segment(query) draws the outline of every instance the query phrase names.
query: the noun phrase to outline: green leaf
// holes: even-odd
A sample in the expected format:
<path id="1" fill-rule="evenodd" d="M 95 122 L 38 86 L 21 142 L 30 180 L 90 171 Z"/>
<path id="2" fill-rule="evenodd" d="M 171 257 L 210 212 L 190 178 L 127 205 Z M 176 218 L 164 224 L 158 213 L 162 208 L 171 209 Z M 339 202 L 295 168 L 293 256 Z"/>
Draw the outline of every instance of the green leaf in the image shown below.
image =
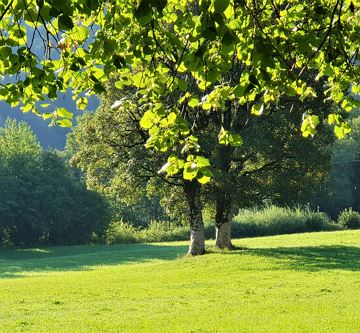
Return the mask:
<path id="1" fill-rule="evenodd" d="M 11 47 L 6 46 L 2 46 L 1 48 L 0 46 L 0 58 L 3 60 L 7 58 L 8 58 L 8 57 L 12 52 Z"/>
<path id="2" fill-rule="evenodd" d="M 243 141 L 242 137 L 238 134 L 231 133 L 229 137 L 229 142 L 230 146 L 235 147 L 239 147 L 243 145 Z"/>
<path id="3" fill-rule="evenodd" d="M 126 64 L 126 61 L 124 57 L 117 55 L 113 55 L 113 63 L 116 68 L 119 69 L 123 68 Z"/>
<path id="4" fill-rule="evenodd" d="M 186 91 L 187 89 L 187 83 L 184 79 L 180 79 L 178 83 L 179 89 L 182 91 Z"/>
<path id="5" fill-rule="evenodd" d="M 238 84 L 233 90 L 234 95 L 239 98 L 244 96 L 245 94 L 246 88 L 247 90 L 247 85 Z"/>
<path id="6" fill-rule="evenodd" d="M 29 112 L 34 107 L 30 104 L 25 104 L 22 108 L 21 106 L 21 110 L 25 113 Z"/>
<path id="7" fill-rule="evenodd" d="M 335 125 L 334 128 L 335 135 L 336 135 L 338 139 L 342 139 L 348 134 L 351 132 L 351 128 L 349 124 L 345 122 L 343 122 L 339 125 Z"/>
<path id="8" fill-rule="evenodd" d="M 189 106 L 193 108 L 198 106 L 199 104 L 199 99 L 195 97 L 194 97 L 190 99 L 188 103 Z"/>
<path id="9" fill-rule="evenodd" d="M 71 121 L 68 119 L 60 119 L 62 120 L 58 120 L 57 123 L 60 127 L 72 127 L 72 121 Z"/>
<path id="10" fill-rule="evenodd" d="M 317 132 L 316 128 L 320 121 L 318 116 L 316 115 L 307 115 L 303 120 L 301 127 L 302 135 L 305 137 L 314 136 Z"/>
<path id="11" fill-rule="evenodd" d="M 210 166 L 210 162 L 209 159 L 206 158 L 201 156 L 197 156 L 196 159 L 196 163 L 199 168 Z"/>
<path id="12" fill-rule="evenodd" d="M 83 110 L 87 107 L 88 103 L 88 99 L 86 97 L 82 97 L 80 98 L 76 101 L 76 105 L 78 109 Z"/>
<path id="13" fill-rule="evenodd" d="M 207 167 L 199 167 L 199 170 L 196 177 L 198 182 L 203 185 L 209 182 L 213 176 L 213 174 L 210 168 L 210 166 L 205 166 Z"/>
<path id="14" fill-rule="evenodd" d="M 351 103 L 348 100 L 344 99 L 341 105 L 342 108 L 347 112 L 348 112 L 352 111 L 353 107 Z"/>
<path id="15" fill-rule="evenodd" d="M 26 28 L 23 26 L 19 26 L 21 25 L 17 26 L 11 30 L 10 31 L 8 41 L 7 40 L 8 45 L 18 45 L 25 44 L 27 39 Z"/>
<path id="16" fill-rule="evenodd" d="M 177 174 L 184 166 L 184 161 L 181 159 L 177 159 L 179 158 L 175 155 L 174 154 L 170 155 L 166 164 L 164 164 L 162 168 L 158 171 L 159 174 L 164 173 L 166 172 L 168 176 L 171 176 Z"/>
<path id="17" fill-rule="evenodd" d="M 195 162 L 186 162 L 184 166 L 183 174 L 183 178 L 186 180 L 192 180 L 196 177 L 198 172 L 197 167 Z"/>
<path id="18" fill-rule="evenodd" d="M 210 183 L 211 177 L 203 175 L 200 172 L 199 175 L 197 177 L 198 182 L 203 185 L 207 184 L 209 181 Z"/>
<path id="19" fill-rule="evenodd" d="M 115 48 L 116 48 L 116 41 L 112 39 L 108 39 L 108 38 L 104 40 L 104 52 L 107 54 L 111 54 L 113 53 Z"/>
<path id="20" fill-rule="evenodd" d="M 219 142 L 219 144 L 226 145 L 230 144 L 229 143 L 229 132 L 227 131 L 222 127 L 220 131 L 218 136 Z"/>
<path id="21" fill-rule="evenodd" d="M 339 125 L 342 121 L 342 116 L 338 114 L 329 114 L 328 117 L 328 124 L 335 124 Z"/>
<path id="22" fill-rule="evenodd" d="M 356 94 L 360 94 L 360 85 L 353 85 L 351 89 L 352 91 L 352 93 Z"/>
<path id="23" fill-rule="evenodd" d="M 152 6 L 156 8 L 160 14 L 163 10 L 166 6 L 167 2 L 167 0 L 150 0 Z"/>
<path id="24" fill-rule="evenodd" d="M 203 102 L 202 105 L 203 110 L 210 110 L 212 108 L 212 104 L 208 102 Z"/>
<path id="25" fill-rule="evenodd" d="M 72 41 L 82 42 L 86 40 L 86 39 L 89 35 L 89 30 L 86 28 L 82 26 L 75 26 L 69 35 L 71 37 Z"/>
<path id="26" fill-rule="evenodd" d="M 150 4 L 148 0 L 142 0 L 136 10 L 134 14 L 134 17 L 138 20 L 140 24 L 144 26 L 151 22 L 152 18 L 152 10 L 150 6 Z"/>
<path id="27" fill-rule="evenodd" d="M 215 13 L 224 12 L 227 8 L 229 6 L 230 0 L 215 0 L 214 3 L 214 11 Z"/>
<path id="28" fill-rule="evenodd" d="M 72 16 L 71 15 L 73 14 L 72 2 L 71 1 L 57 0 L 51 0 L 53 7 L 60 11 L 61 13 Z M 94 1 L 92 2 L 96 2 L 98 1 Z"/>
<path id="29" fill-rule="evenodd" d="M 105 92 L 106 92 L 106 90 L 102 83 L 100 82 L 95 82 L 93 88 L 94 92 L 99 94 Z"/>
<path id="30" fill-rule="evenodd" d="M 264 110 L 264 104 L 256 104 L 254 105 L 253 105 L 251 109 L 251 113 L 258 116 L 262 115 L 262 114 Z"/>
<path id="31" fill-rule="evenodd" d="M 73 113 L 67 110 L 67 109 L 63 107 L 61 108 L 56 109 L 56 112 L 57 116 L 70 119 L 73 117 Z"/>
<path id="32" fill-rule="evenodd" d="M 222 39 L 222 44 L 226 45 L 227 46 L 232 45 L 235 41 L 236 39 L 234 33 L 230 32 L 232 31 L 227 31 L 224 35 Z"/>
<path id="33" fill-rule="evenodd" d="M 61 14 L 58 18 L 58 26 L 60 30 L 69 30 L 73 28 L 74 26 L 74 24 L 71 17 L 67 15 L 63 14 Z"/>
<path id="34" fill-rule="evenodd" d="M 177 116 L 175 112 L 170 112 L 170 113 L 167 117 L 167 121 L 168 125 L 173 125 L 175 122 L 177 118 Z"/>
<path id="35" fill-rule="evenodd" d="M 146 111 L 140 121 L 140 126 L 145 129 L 150 129 L 154 124 L 154 115 L 152 111 L 148 110 L 149 111 Z"/>
<path id="36" fill-rule="evenodd" d="M 43 113 L 42 116 L 44 120 L 48 119 L 54 116 L 54 114 L 52 113 Z"/>

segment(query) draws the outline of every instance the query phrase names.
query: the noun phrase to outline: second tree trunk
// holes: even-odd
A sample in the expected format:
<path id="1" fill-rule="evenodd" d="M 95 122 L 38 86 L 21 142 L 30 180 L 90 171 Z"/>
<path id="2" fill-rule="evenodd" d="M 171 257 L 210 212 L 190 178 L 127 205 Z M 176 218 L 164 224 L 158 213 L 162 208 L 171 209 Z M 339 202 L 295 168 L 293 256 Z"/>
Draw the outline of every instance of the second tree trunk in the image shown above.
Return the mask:
<path id="1" fill-rule="evenodd" d="M 232 210 L 231 199 L 225 194 L 223 193 L 218 195 L 216 202 L 216 215 L 215 219 L 216 235 L 216 246 L 223 249 L 229 249 L 233 248 L 231 240 L 231 227 L 233 215 Z"/>
<path id="2" fill-rule="evenodd" d="M 203 219 L 202 212 L 201 200 L 200 195 L 200 185 L 196 180 L 192 182 L 185 180 L 184 187 L 184 191 L 187 199 L 189 210 L 190 234 L 190 242 L 188 254 L 191 255 L 201 255 L 205 253 L 205 240 Z"/>

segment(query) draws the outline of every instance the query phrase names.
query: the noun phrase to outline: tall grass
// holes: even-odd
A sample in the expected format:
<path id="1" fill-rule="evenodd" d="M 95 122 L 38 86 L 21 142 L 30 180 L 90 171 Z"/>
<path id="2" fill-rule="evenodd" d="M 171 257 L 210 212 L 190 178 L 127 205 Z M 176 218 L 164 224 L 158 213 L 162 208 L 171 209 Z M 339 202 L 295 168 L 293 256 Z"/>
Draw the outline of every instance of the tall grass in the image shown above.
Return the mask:
<path id="1" fill-rule="evenodd" d="M 232 232 L 233 237 L 249 237 L 297 233 L 305 232 L 322 231 L 338 230 L 342 228 L 333 222 L 324 212 L 314 212 L 307 207 L 285 208 L 274 206 L 270 206 L 262 209 L 253 209 L 241 210 L 238 215 L 234 217 L 234 220 Z"/>
<path id="2" fill-rule="evenodd" d="M 157 221 L 151 221 L 146 228 L 136 227 L 122 221 L 117 221 L 110 224 L 107 230 L 105 240 L 107 244 L 133 243 L 144 242 L 154 242 L 177 241 L 185 240 L 189 238 L 189 228 L 184 226 L 178 226 L 171 222 Z"/>
<path id="3" fill-rule="evenodd" d="M 261 209 L 247 209 L 242 210 L 234 218 L 232 228 L 232 237 L 237 238 L 263 236 L 318 231 L 341 230 L 343 226 L 335 223 L 324 213 L 311 211 L 308 207 L 302 208 L 283 208 L 275 206 L 271 206 Z M 110 224 L 106 234 L 105 243 L 110 244 L 148 242 L 177 241 L 186 240 L 189 238 L 189 228 L 185 226 L 178 226 L 173 223 L 160 221 L 151 221 L 146 228 L 136 227 L 122 221 L 118 221 Z M 214 224 L 211 220 L 206 222 L 205 229 L 206 238 L 215 238 Z"/>
<path id="4" fill-rule="evenodd" d="M 344 228 L 347 229 L 360 229 L 360 213 L 356 211 L 354 211 L 350 208 L 351 209 L 346 209 L 339 214 L 338 220 L 338 224 Z"/>

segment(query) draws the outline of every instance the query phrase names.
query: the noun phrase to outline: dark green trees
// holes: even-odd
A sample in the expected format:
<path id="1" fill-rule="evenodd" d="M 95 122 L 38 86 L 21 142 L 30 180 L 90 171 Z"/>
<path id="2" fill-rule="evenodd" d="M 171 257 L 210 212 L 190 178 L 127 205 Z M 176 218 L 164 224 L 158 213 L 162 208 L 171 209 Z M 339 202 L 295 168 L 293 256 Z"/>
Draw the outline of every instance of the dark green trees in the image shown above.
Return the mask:
<path id="1" fill-rule="evenodd" d="M 27 125 L 8 120 L 0 131 L 0 245 L 28 246 L 36 244 L 65 244 L 84 243 L 89 241 L 93 233 L 100 235 L 107 222 L 107 211 L 105 203 L 100 196 L 87 190 L 85 186 L 66 164 L 64 159 L 56 152 L 43 150 L 38 143 L 36 138 Z"/>
<path id="2" fill-rule="evenodd" d="M 327 181 L 323 183 L 318 192 L 315 196 L 312 201 L 314 208 L 318 207 L 329 214 L 335 219 L 340 211 L 351 207 L 353 210 L 360 211 L 360 118 L 359 111 L 354 112 L 354 116 L 349 119 L 353 131 L 343 140 L 336 142 L 329 150 L 331 153 L 331 170 Z"/>

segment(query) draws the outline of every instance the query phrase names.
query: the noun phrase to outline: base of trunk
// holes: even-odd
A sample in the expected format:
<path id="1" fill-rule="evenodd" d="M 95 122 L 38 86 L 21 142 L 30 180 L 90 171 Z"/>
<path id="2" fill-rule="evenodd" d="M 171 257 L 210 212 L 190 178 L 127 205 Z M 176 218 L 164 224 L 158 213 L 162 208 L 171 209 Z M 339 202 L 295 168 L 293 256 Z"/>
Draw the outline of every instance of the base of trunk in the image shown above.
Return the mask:
<path id="1" fill-rule="evenodd" d="M 222 249 L 233 249 L 234 247 L 231 241 L 231 222 L 227 222 L 219 225 L 216 225 L 216 242 L 215 246 Z"/>
<path id="2" fill-rule="evenodd" d="M 205 253 L 205 237 L 203 220 L 202 213 L 202 208 L 200 196 L 200 185 L 196 180 L 192 182 L 186 181 L 184 183 L 184 190 L 187 199 L 189 211 L 190 233 L 190 242 L 188 254 L 191 255 L 201 255 Z"/>
<path id="3" fill-rule="evenodd" d="M 204 226 L 202 223 L 197 230 L 191 230 L 190 233 L 190 243 L 189 247 L 188 254 L 193 256 L 197 255 L 201 255 L 205 253 L 205 243 L 204 230 Z"/>

